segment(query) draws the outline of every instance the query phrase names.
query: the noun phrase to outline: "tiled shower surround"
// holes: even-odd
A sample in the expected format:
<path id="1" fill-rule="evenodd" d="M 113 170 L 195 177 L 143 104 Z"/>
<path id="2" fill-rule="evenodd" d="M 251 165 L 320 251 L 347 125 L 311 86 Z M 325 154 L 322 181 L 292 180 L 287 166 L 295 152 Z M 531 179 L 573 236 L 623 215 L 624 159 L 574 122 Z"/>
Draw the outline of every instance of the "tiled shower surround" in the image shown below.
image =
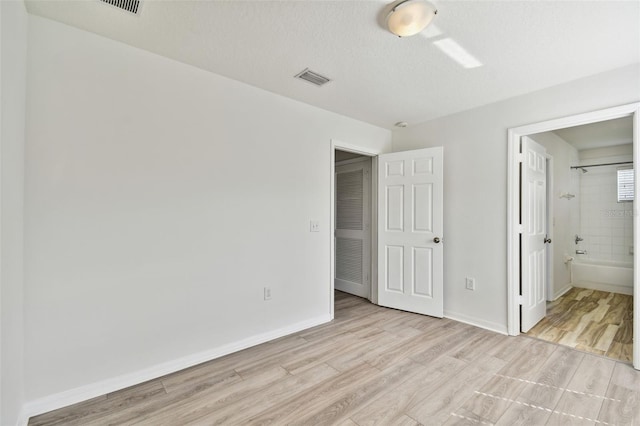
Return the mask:
<path id="1" fill-rule="evenodd" d="M 633 210 L 634 202 L 617 202 L 617 169 L 626 168 L 630 166 L 604 166 L 588 168 L 588 172 L 583 174 L 579 169 L 575 172 L 579 173 L 580 187 L 580 236 L 585 240 L 575 245 L 576 249 L 587 250 L 588 255 L 575 255 L 585 260 L 602 260 L 629 263 L 633 262 Z M 582 164 L 592 164 L 614 162 L 609 159 L 590 159 Z M 627 161 L 627 159 L 616 158 L 616 161 Z"/>

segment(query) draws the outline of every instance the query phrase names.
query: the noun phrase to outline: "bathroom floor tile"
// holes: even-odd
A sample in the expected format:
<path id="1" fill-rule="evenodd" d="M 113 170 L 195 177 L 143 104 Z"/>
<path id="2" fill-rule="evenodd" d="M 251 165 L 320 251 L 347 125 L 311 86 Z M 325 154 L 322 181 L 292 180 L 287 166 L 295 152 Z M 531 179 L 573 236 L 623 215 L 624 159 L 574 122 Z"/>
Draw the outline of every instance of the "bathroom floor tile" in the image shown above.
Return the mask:
<path id="1" fill-rule="evenodd" d="M 539 339 L 564 345 L 587 352 L 605 356 L 615 359 L 630 362 L 632 351 L 632 318 L 633 296 L 579 288 L 575 287 L 556 300 L 547 304 L 547 316 L 526 334 Z"/>

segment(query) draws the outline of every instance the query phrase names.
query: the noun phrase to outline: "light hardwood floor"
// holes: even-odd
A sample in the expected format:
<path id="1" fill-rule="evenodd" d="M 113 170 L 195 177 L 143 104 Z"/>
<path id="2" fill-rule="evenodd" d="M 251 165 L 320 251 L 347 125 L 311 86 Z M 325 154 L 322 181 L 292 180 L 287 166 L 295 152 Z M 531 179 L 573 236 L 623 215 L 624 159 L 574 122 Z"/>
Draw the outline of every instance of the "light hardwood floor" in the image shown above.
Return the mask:
<path id="1" fill-rule="evenodd" d="M 564 345 L 588 352 L 628 362 L 632 361 L 633 296 L 580 288 L 573 288 L 555 301 L 547 303 L 547 316 L 526 334 L 530 336 Z"/>
<path id="2" fill-rule="evenodd" d="M 29 425 L 214 425 L 389 425 L 485 425 L 542 424 L 621 425 L 640 424 L 640 373 L 626 364 L 524 336 L 508 337 L 446 319 L 439 319 L 378 307 L 362 299 L 337 292 L 336 297 L 336 318 L 333 322 L 261 345 L 130 388 L 33 418 Z"/>

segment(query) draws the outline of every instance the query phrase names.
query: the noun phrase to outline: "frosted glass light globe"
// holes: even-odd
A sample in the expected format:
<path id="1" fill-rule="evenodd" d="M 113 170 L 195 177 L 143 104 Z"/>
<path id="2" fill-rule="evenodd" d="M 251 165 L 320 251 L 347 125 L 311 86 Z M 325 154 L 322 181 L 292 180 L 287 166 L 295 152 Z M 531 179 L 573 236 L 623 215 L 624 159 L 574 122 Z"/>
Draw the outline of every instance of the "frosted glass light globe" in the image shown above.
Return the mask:
<path id="1" fill-rule="evenodd" d="M 431 22 L 437 13 L 437 11 L 434 6 L 425 1 L 419 0 L 405 0 L 394 7 L 387 18 L 387 26 L 392 33 L 401 37 L 411 36 L 417 34 L 426 28 Z"/>

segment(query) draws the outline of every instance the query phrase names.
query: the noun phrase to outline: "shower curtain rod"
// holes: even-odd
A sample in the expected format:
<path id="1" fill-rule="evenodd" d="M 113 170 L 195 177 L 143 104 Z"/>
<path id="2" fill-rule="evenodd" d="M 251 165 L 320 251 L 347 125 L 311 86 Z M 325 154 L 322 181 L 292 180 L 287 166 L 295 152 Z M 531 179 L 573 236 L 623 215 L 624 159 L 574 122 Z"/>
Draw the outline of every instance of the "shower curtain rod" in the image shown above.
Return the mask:
<path id="1" fill-rule="evenodd" d="M 600 164 L 596 164 L 580 166 L 571 166 L 570 169 L 579 169 L 591 167 L 608 166 L 614 165 L 618 165 L 633 164 L 633 161 L 629 161 L 625 162 L 605 163 Z"/>

